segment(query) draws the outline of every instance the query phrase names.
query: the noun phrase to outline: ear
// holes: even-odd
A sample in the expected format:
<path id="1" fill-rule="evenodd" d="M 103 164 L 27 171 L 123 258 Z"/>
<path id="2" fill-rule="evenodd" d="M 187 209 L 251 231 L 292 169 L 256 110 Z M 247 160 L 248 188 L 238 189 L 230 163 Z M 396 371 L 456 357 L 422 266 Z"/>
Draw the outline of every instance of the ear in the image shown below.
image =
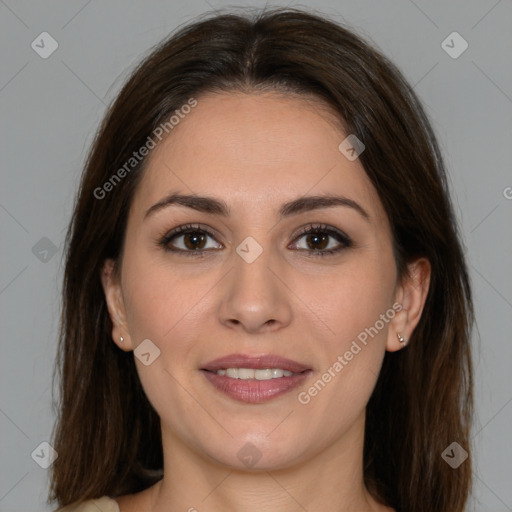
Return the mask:
<path id="1" fill-rule="evenodd" d="M 113 325 L 112 332 L 112 336 L 113 340 L 122 350 L 126 351 L 133 350 L 132 341 L 129 332 L 126 319 L 126 313 L 120 280 L 115 263 L 114 259 L 107 259 L 104 264 L 101 271 L 101 280 L 104 292 L 108 310 Z M 121 343 L 121 336 L 123 340 Z"/>
<path id="2" fill-rule="evenodd" d="M 419 258 L 408 265 L 409 273 L 397 287 L 395 295 L 395 303 L 398 307 L 392 306 L 397 312 L 390 322 L 386 346 L 386 350 L 393 352 L 402 349 L 406 344 L 399 341 L 398 334 L 408 341 L 420 320 L 425 303 L 429 288 L 431 275 L 431 266 L 429 261 L 425 258 Z"/>

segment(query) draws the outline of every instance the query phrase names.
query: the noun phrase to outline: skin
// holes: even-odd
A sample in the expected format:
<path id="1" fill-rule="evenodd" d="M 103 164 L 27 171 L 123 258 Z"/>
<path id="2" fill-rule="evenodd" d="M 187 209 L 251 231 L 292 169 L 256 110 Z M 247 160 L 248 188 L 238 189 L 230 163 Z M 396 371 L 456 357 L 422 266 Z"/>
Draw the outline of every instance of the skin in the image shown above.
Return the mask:
<path id="1" fill-rule="evenodd" d="M 165 475 L 162 481 L 140 493 L 116 498 L 122 512 L 145 511 L 315 511 L 334 510 L 346 512 L 393 510 L 377 503 L 364 487 L 362 464 L 365 409 L 377 379 L 385 352 L 403 349 L 396 335 L 409 339 L 420 318 L 430 281 L 430 264 L 423 258 L 410 263 L 411 279 L 400 283 L 397 277 L 389 223 L 378 196 L 359 160 L 349 161 L 337 148 L 346 137 L 325 105 L 307 98 L 266 93 L 210 93 L 198 98 L 198 104 L 153 152 L 130 209 L 121 266 L 117 274 L 111 260 L 106 260 L 101 277 L 113 325 L 112 338 L 121 350 L 133 350 L 147 338 L 160 349 L 160 355 L 149 367 L 134 358 L 144 390 L 161 419 Z M 307 364 L 313 371 L 303 386 L 263 404 L 244 404 L 217 391 L 199 370 L 208 361 L 235 352 L 253 355 L 272 353 Z M 296 395 L 309 388 L 348 349 L 357 335 L 375 323 L 396 302 L 404 306 L 308 404 L 301 404 Z M 195 222 L 215 233 L 206 238 L 202 257 L 166 252 L 156 242 L 175 227 Z M 359 203 L 369 215 L 368 221 L 353 208 L 341 206 L 306 212 L 279 220 L 276 212 L 282 204 L 303 195 L 341 194 Z M 145 211 L 171 192 L 212 196 L 226 202 L 232 213 L 227 217 L 200 212 L 174 204 L 144 219 Z M 305 250 L 324 246 L 297 232 L 309 224 L 326 224 L 347 233 L 354 245 L 324 257 L 308 254 Z M 249 264 L 236 253 L 236 247 L 249 235 L 264 249 L 256 260 Z M 256 446 L 262 457 L 253 468 L 246 467 L 236 454 L 248 441 Z M 178 236 L 171 243 L 185 251 L 187 236 Z M 341 245 L 330 236 L 328 249 Z"/>

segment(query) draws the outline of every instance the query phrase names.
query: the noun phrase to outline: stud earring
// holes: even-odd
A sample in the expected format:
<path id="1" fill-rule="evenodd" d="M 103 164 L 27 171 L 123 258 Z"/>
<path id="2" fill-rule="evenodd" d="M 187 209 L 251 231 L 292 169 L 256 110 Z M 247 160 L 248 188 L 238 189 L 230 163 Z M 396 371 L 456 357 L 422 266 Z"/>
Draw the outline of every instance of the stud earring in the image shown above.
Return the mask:
<path id="1" fill-rule="evenodd" d="M 397 336 L 400 343 L 401 344 L 405 346 L 408 344 L 408 340 L 407 340 L 404 338 L 398 333 L 397 332 Z"/>
<path id="2" fill-rule="evenodd" d="M 120 342 L 123 343 L 124 339 L 121 335 L 120 340 Z"/>

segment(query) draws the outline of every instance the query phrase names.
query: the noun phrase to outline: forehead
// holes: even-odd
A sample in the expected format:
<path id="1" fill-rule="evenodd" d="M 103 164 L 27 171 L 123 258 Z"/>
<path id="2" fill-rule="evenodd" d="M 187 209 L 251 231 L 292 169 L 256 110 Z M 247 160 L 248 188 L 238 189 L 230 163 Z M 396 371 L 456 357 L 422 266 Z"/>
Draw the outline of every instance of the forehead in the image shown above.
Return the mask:
<path id="1" fill-rule="evenodd" d="M 144 174 L 136 193 L 132 207 L 140 213 L 172 191 L 223 198 L 233 211 L 240 213 L 267 210 L 277 211 L 282 202 L 307 194 L 338 193 L 349 196 L 364 204 L 373 217 L 382 217 L 383 211 L 377 194 L 358 159 L 350 161 L 339 151 L 339 144 L 349 135 L 343 131 L 341 122 L 324 103 L 304 97 L 272 93 L 256 94 L 230 93 L 215 94 L 211 93 L 197 98 L 197 105 L 179 121 L 169 134 L 150 154 Z"/>

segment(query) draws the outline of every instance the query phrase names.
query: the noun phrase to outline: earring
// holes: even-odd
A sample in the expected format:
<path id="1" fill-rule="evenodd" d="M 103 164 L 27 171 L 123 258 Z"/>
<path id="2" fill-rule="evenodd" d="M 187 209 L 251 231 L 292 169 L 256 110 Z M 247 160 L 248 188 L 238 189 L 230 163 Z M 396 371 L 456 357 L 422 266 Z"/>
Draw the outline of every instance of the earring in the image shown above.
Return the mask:
<path id="1" fill-rule="evenodd" d="M 120 340 L 121 344 L 124 340 L 124 339 L 121 335 Z"/>
<path id="2" fill-rule="evenodd" d="M 408 340 L 407 340 L 404 338 L 398 333 L 397 332 L 397 336 L 400 343 L 401 344 L 405 346 L 408 344 Z"/>

